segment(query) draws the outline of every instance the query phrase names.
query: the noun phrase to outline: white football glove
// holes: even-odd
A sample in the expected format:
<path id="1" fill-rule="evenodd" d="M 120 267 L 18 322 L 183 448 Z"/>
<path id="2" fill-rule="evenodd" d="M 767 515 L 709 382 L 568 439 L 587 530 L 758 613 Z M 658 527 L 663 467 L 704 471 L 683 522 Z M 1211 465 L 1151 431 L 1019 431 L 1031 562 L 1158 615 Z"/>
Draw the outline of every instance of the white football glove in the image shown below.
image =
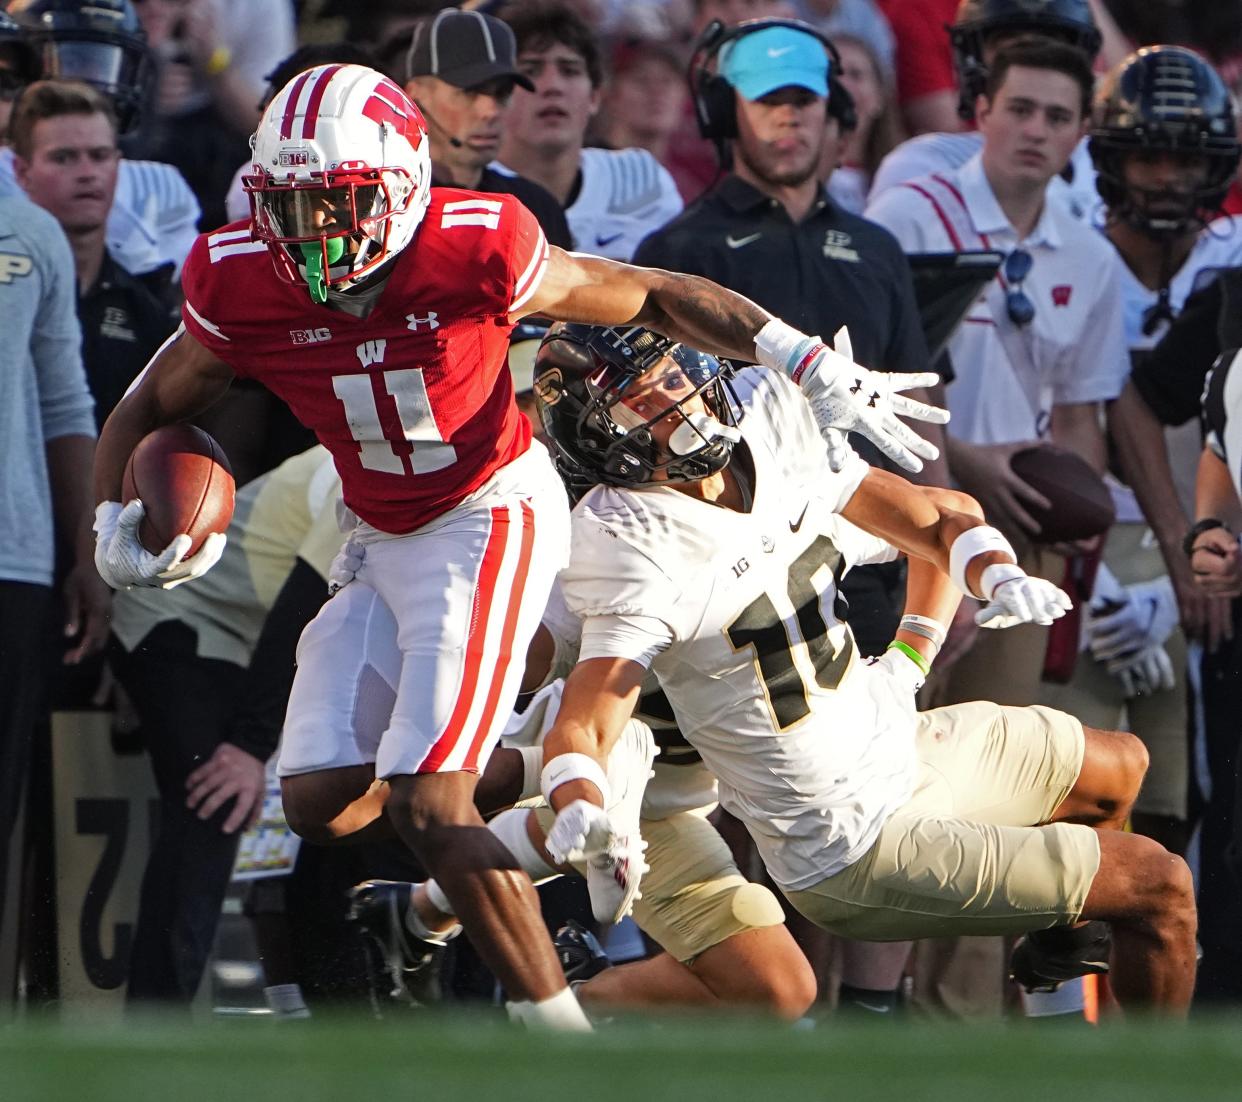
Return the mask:
<path id="1" fill-rule="evenodd" d="M 549 854 L 557 864 L 565 864 L 602 855 L 615 841 L 612 823 L 605 809 L 582 799 L 573 801 L 560 811 L 548 832 L 545 844 Z"/>
<path id="2" fill-rule="evenodd" d="M 835 474 L 843 470 L 850 457 L 856 454 L 851 446 L 845 433 L 833 428 L 821 429 L 822 436 L 827 446 L 827 456 L 830 468 Z"/>
<path id="3" fill-rule="evenodd" d="M 832 447 L 828 430 L 856 431 L 867 437 L 888 457 L 901 466 L 914 471 L 922 470 L 923 460 L 935 460 L 939 454 L 938 449 L 900 421 L 898 414 L 929 423 L 944 424 L 950 419 L 948 411 L 919 402 L 905 396 L 901 391 L 935 385 L 940 379 L 934 372 L 890 374 L 872 371 L 853 362 L 848 332 L 843 327 L 834 338 L 836 350 L 823 346 L 803 372 L 799 381 L 820 431 Z"/>
<path id="4" fill-rule="evenodd" d="M 1135 653 L 1108 661 L 1105 666 L 1111 674 L 1119 679 L 1127 698 L 1171 690 L 1175 687 L 1176 678 L 1173 664 L 1163 644 L 1153 644 Z"/>
<path id="5" fill-rule="evenodd" d="M 996 585 L 987 604 L 976 613 L 975 620 L 979 626 L 991 629 L 1000 629 L 1031 623 L 1047 626 L 1073 608 L 1072 602 L 1066 593 L 1049 581 L 1023 574 L 1005 580 Z"/>
<path id="6" fill-rule="evenodd" d="M 226 534 L 210 533 L 196 553 L 188 559 L 184 557 L 193 542 L 188 534 L 180 534 L 157 556 L 142 547 L 137 532 L 145 511 L 141 501 L 135 498 L 123 506 L 119 502 L 105 501 L 97 506 L 93 528 L 96 534 L 95 561 L 99 574 L 108 585 L 117 590 L 137 586 L 169 589 L 205 574 L 221 558 L 226 542 Z"/>
<path id="7" fill-rule="evenodd" d="M 1106 612 L 1091 610 L 1088 623 L 1089 646 L 1094 658 L 1103 662 L 1125 658 L 1151 647 L 1162 647 L 1178 623 L 1179 615 L 1175 593 L 1168 575 L 1150 581 L 1123 586 L 1123 599 L 1120 607 Z"/>
<path id="8" fill-rule="evenodd" d="M 342 588 L 354 579 L 365 558 L 365 546 L 348 538 L 332 561 L 329 570 L 329 594 L 334 595 Z"/>

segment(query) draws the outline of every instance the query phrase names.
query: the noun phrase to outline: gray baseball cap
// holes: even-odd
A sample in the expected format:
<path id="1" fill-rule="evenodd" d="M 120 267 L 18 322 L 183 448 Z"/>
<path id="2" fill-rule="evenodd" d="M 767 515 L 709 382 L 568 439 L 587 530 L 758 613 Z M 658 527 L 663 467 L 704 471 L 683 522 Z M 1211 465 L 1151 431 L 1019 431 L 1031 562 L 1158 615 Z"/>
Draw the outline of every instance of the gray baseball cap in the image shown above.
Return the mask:
<path id="1" fill-rule="evenodd" d="M 494 17 L 480 12 L 445 9 L 415 27 L 406 57 L 407 77 L 433 76 L 460 88 L 470 88 L 504 76 L 529 91 L 534 91 L 534 84 L 517 69 L 514 34 L 508 25 Z"/>

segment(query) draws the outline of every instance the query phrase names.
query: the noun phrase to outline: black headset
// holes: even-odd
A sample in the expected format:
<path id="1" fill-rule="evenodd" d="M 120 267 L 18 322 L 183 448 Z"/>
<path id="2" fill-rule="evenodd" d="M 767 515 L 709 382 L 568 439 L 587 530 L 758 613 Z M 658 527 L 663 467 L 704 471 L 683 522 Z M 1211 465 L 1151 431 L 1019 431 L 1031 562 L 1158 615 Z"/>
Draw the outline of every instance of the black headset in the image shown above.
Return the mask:
<path id="1" fill-rule="evenodd" d="M 694 46 L 688 69 L 688 78 L 700 134 L 722 150 L 725 142 L 737 136 L 735 88 L 725 79 L 712 69 L 712 62 L 726 44 L 750 34 L 773 27 L 783 27 L 809 35 L 819 40 L 829 55 L 828 88 L 828 116 L 837 120 L 842 132 L 857 128 L 857 114 L 853 98 L 837 77 L 842 64 L 838 49 L 824 34 L 808 24 L 797 20 L 772 18 L 746 21 L 729 28 L 722 20 L 713 20 L 703 31 Z"/>

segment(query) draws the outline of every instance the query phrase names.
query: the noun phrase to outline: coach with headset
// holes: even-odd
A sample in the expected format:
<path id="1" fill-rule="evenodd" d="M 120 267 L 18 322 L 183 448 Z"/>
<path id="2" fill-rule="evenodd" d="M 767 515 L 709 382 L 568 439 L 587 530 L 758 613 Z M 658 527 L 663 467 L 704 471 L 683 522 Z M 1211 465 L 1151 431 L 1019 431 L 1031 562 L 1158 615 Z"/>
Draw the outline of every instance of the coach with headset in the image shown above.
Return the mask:
<path id="1" fill-rule="evenodd" d="M 805 331 L 829 340 L 845 325 L 857 361 L 873 369 L 900 372 L 927 371 L 928 353 L 918 315 L 908 263 L 895 239 L 884 229 L 838 207 L 826 193 L 824 164 L 832 155 L 842 132 L 854 126 L 853 105 L 834 75 L 837 54 L 827 39 L 804 23 L 784 20 L 755 20 L 726 30 L 718 21 L 705 30 L 691 63 L 691 84 L 702 134 L 716 143 L 723 165 L 733 162 L 717 183 L 673 221 L 645 239 L 634 257 L 636 264 L 702 275 L 744 295 Z M 901 609 L 900 578 L 868 570 L 851 572 L 851 621 L 864 653 L 878 653 L 887 645 Z M 932 463 L 918 479 L 945 485 L 947 473 Z"/>
<path id="2" fill-rule="evenodd" d="M 717 183 L 673 221 L 643 241 L 633 259 L 636 264 L 702 275 L 746 296 L 800 328 L 828 339 L 847 326 L 855 359 L 871 369 L 899 372 L 925 372 L 929 356 L 917 310 L 910 267 L 898 243 L 886 230 L 838 207 L 824 188 L 843 135 L 855 125 L 852 100 L 834 75 L 840 59 L 830 41 L 804 23 L 790 20 L 755 20 L 727 29 L 718 20 L 704 31 L 691 62 L 691 88 L 702 135 L 715 142 L 724 172 Z M 891 639 L 903 606 L 904 576 L 900 567 L 886 564 L 852 570 L 843 587 L 850 606 L 849 618 L 862 654 L 880 654 Z M 873 960 L 866 950 L 846 954 L 840 1004 L 886 1009 L 893 1004 L 903 958 L 896 945 Z M 941 460 L 926 466 L 917 481 L 947 485 L 947 472 Z M 868 460 L 879 466 L 879 454 L 852 440 Z"/>

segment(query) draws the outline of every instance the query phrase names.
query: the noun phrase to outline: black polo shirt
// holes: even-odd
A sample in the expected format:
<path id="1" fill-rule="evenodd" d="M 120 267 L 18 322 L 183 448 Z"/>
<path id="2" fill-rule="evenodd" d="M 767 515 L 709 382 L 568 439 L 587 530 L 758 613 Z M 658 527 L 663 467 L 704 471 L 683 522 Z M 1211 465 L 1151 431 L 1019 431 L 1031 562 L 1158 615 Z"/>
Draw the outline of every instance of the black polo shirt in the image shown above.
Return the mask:
<path id="1" fill-rule="evenodd" d="M 129 274 L 107 252 L 94 286 L 78 294 L 78 314 L 82 332 L 82 356 L 89 386 L 95 401 L 95 417 L 100 427 L 135 378 L 178 324 L 178 313 L 152 288 L 162 272 L 151 273 L 151 280 Z"/>
<path id="2" fill-rule="evenodd" d="M 1186 301 L 1181 312 L 1155 347 L 1149 351 L 1135 354 L 1131 380 L 1161 424 L 1180 425 L 1199 416 L 1207 376 L 1214 362 L 1224 349 L 1242 347 L 1242 267 L 1216 271 Z"/>
<path id="3" fill-rule="evenodd" d="M 794 327 L 829 341 L 842 326 L 848 326 L 855 360 L 874 370 L 908 372 L 928 370 L 928 353 L 916 303 L 908 261 L 894 237 L 885 228 L 843 210 L 822 193 L 806 217 L 795 225 L 783 206 L 731 173 L 666 226 L 643 240 L 633 263 L 704 276 L 745 296 Z M 851 570 L 842 587 L 850 606 L 849 619 L 862 654 L 882 653 L 895 631 L 904 598 L 904 572 L 897 563 Z M 867 461 L 882 466 L 882 456 L 871 443 L 854 436 L 850 440 Z"/>
<path id="4" fill-rule="evenodd" d="M 883 227 L 841 209 L 822 193 L 807 216 L 795 225 L 783 206 L 731 173 L 674 220 L 642 241 L 633 260 L 637 264 L 704 276 L 744 295 L 794 327 L 829 341 L 841 326 L 848 326 L 855 359 L 871 369 L 899 372 L 928 370 L 928 354 L 917 308 L 908 262 L 895 238 Z"/>

